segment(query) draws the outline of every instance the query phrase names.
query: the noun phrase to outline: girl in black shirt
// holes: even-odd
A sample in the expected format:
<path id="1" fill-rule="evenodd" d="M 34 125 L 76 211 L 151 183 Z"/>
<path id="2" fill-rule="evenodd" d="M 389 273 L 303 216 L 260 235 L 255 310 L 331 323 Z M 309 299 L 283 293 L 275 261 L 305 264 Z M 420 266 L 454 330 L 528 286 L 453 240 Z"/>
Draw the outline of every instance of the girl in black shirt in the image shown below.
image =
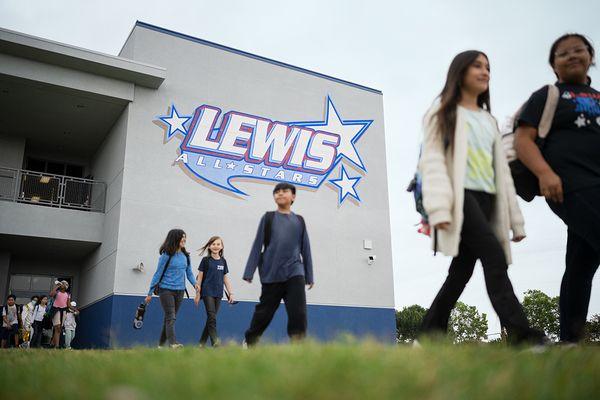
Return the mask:
<path id="1" fill-rule="evenodd" d="M 594 63 L 594 48 L 585 36 L 577 34 L 565 34 L 555 41 L 550 52 L 549 61 L 558 79 L 556 85 L 559 89 L 560 97 L 549 134 L 541 148 L 536 145 L 537 130 L 549 90 L 545 87 L 533 93 L 519 118 L 519 127 L 516 133 L 515 146 L 519 159 L 537 176 L 541 193 L 546 199 L 551 209 L 564 221 L 568 228 L 568 236 L 566 254 L 566 269 L 562 280 L 560 296 L 560 339 L 564 342 L 577 342 L 583 338 L 591 292 L 592 280 L 600 262 L 600 93 L 591 87 L 588 70 Z"/>

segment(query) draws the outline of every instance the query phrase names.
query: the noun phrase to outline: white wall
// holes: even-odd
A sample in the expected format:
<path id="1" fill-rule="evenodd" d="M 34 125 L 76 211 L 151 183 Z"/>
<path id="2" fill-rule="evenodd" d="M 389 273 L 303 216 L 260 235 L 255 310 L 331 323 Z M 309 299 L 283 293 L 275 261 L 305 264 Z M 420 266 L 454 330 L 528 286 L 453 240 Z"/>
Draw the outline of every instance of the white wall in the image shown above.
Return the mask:
<path id="1" fill-rule="evenodd" d="M 121 210 L 121 203 L 125 139 L 128 127 L 129 108 L 126 108 L 118 119 L 94 156 L 91 165 L 91 172 L 96 180 L 104 181 L 107 185 L 106 204 L 102 237 L 102 243 L 85 261 L 81 276 L 81 295 L 80 304 L 84 306 L 109 294 L 113 293 L 115 270 L 117 262 L 117 248 Z"/>
<path id="2" fill-rule="evenodd" d="M 247 285 L 240 280 L 260 216 L 274 207 L 271 193 L 273 185 L 251 181 L 238 182 L 240 189 L 248 193 L 247 197 L 231 195 L 192 178 L 179 166 L 174 164 L 181 139 L 175 138 L 165 144 L 163 130 L 154 122 L 157 115 L 164 115 L 173 101 L 179 110 L 189 116 L 196 107 L 206 103 L 221 107 L 223 112 L 234 110 L 282 121 L 317 120 L 324 118 L 326 96 L 330 94 L 343 119 L 374 119 L 373 124 L 356 145 L 368 171 L 358 185 L 361 203 L 346 201 L 338 207 L 338 191 L 326 183 L 317 190 L 299 188 L 294 210 L 305 217 L 312 244 L 316 286 L 308 295 L 308 303 L 384 307 L 393 307 L 393 288 L 382 97 L 375 93 L 142 28 L 135 27 L 135 43 L 125 46 L 136 60 L 167 68 L 167 79 L 157 91 L 136 87 L 135 102 L 131 105 L 126 147 L 115 291 L 121 293 L 145 293 L 155 268 L 158 248 L 169 228 L 181 227 L 188 232 L 188 249 L 195 250 L 214 233 L 223 236 L 235 290 L 241 300 L 258 300 L 259 284 Z M 148 267 L 145 274 L 135 273 L 131 268 L 141 261 Z M 374 248 L 371 252 L 362 248 L 363 239 L 372 239 Z M 366 262 L 368 254 L 377 254 L 377 262 L 369 267 Z M 360 173 L 346 163 L 346 170 L 354 177 Z M 338 178 L 338 167 L 330 178 Z M 196 266 L 200 258 L 194 255 L 193 260 Z"/>

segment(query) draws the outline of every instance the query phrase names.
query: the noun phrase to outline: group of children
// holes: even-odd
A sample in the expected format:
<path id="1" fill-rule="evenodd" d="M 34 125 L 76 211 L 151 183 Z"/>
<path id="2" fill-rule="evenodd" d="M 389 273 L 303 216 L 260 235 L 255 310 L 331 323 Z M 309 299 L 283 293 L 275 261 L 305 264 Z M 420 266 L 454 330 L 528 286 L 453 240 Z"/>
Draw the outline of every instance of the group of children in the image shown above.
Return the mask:
<path id="1" fill-rule="evenodd" d="M 30 302 L 22 306 L 16 304 L 16 297 L 12 294 L 7 297 L 6 303 L 2 308 L 2 338 L 1 347 L 30 348 L 62 348 L 71 349 L 71 343 L 75 336 L 79 312 L 74 301 L 71 301 L 68 291 L 69 284 L 65 280 L 56 283 L 49 295 L 32 296 Z"/>
<path id="2" fill-rule="evenodd" d="M 491 115 L 489 86 L 490 68 L 488 57 L 481 51 L 467 51 L 456 55 L 450 66 L 446 83 L 437 102 L 429 111 L 424 120 L 425 134 L 418 168 L 422 184 L 422 202 L 431 231 L 434 249 L 453 257 L 446 280 L 425 316 L 422 328 L 422 334 L 446 333 L 450 313 L 470 278 L 477 260 L 481 260 L 487 289 L 491 302 L 512 342 L 544 344 L 544 333 L 531 328 L 521 305 L 516 297 L 507 273 L 508 266 L 511 262 L 510 241 L 519 242 L 525 238 L 524 220 L 518 205 L 512 174 L 523 176 L 514 163 L 511 174 L 496 121 Z M 560 340 L 564 343 L 576 343 L 583 338 L 593 278 L 600 263 L 600 93 L 591 87 L 588 71 L 594 63 L 594 48 L 585 36 L 578 34 L 566 34 L 557 39 L 551 47 L 549 61 L 558 81 L 533 93 L 516 117 L 514 147 L 519 160 L 533 177 L 533 189 L 545 198 L 552 211 L 564 221 L 568 228 L 566 267 L 560 291 Z M 527 189 L 527 180 L 520 180 L 517 187 Z"/>
<path id="3" fill-rule="evenodd" d="M 418 169 L 422 199 L 417 202 L 427 226 L 423 230 L 431 235 L 434 250 L 453 257 L 446 280 L 424 318 L 421 335 L 444 334 L 447 330 L 450 313 L 471 277 L 477 260 L 481 261 L 489 297 L 512 344 L 544 344 L 547 340 L 543 332 L 532 328 L 516 296 L 507 272 L 511 259 L 510 242 L 521 242 L 525 237 L 524 220 L 519 207 L 514 181 L 497 123 L 491 113 L 489 84 L 490 66 L 488 57 L 481 51 L 472 50 L 459 53 L 451 63 L 444 88 L 424 119 L 424 137 Z M 551 209 L 568 227 L 566 270 L 561 286 L 560 303 L 561 342 L 575 343 L 582 339 L 590 298 L 592 280 L 600 262 L 600 93 L 591 87 L 588 70 L 594 63 L 594 48 L 584 35 L 568 34 L 557 39 L 551 48 L 549 62 L 559 81 L 535 92 L 517 115 L 514 147 L 519 159 L 534 179 L 533 190 L 545 197 Z M 313 278 L 310 244 L 303 218 L 291 212 L 296 190 L 292 184 L 279 183 L 273 192 L 278 211 L 266 213 L 262 218 L 243 275 L 244 281 L 251 282 L 257 266 L 262 284 L 261 295 L 245 337 L 245 344 L 254 346 L 268 325 L 282 299 L 288 314 L 288 334 L 291 339 L 304 338 L 307 327 L 305 284 L 312 288 Z M 150 301 L 152 292 L 158 293 L 166 315 L 159 345 L 181 346 L 175 339 L 173 326 L 185 286 L 185 274 L 196 289 L 195 304 L 203 298 L 208 320 L 200 340 L 202 346 L 210 336 L 213 345 L 218 345 L 216 317 L 225 284 L 229 301 L 234 301 L 221 239 L 213 236 L 201 250 L 210 252 L 202 260 L 197 278 L 192 274 L 183 230 L 172 230 L 161 248 L 159 263 L 146 302 Z M 544 118 L 550 108 L 553 118 L 545 123 Z M 550 93 L 558 93 L 551 102 Z"/>
<path id="4" fill-rule="evenodd" d="M 270 323 L 282 299 L 288 315 L 288 334 L 291 340 L 301 339 L 306 335 L 307 324 L 305 284 L 310 290 L 314 283 L 309 239 L 304 219 L 290 210 L 296 196 L 296 187 L 288 183 L 279 183 L 274 188 L 273 195 L 278 211 L 268 212 L 262 217 L 242 278 L 250 284 L 258 267 L 262 288 L 262 292 L 249 327 L 245 334 L 244 345 L 254 346 Z M 160 256 L 157 269 L 152 279 L 148 295 L 145 300 L 146 304 L 150 302 L 153 294 L 158 295 L 164 312 L 164 319 L 158 347 L 168 346 L 175 348 L 183 346 L 176 340 L 174 328 L 177 313 L 183 299 L 186 277 L 196 290 L 194 301 L 197 307 L 203 301 L 207 317 L 199 342 L 203 348 L 210 337 L 212 346 L 218 346 L 220 342 L 216 327 L 216 318 L 224 291 L 229 302 L 234 303 L 234 294 L 228 275 L 229 269 L 224 256 L 224 244 L 222 238 L 213 235 L 200 250 L 200 256 L 208 251 L 208 255 L 202 258 L 196 277 L 192 272 L 189 254 L 185 248 L 187 236 L 183 230 L 173 229 L 168 234 L 159 251 Z"/>

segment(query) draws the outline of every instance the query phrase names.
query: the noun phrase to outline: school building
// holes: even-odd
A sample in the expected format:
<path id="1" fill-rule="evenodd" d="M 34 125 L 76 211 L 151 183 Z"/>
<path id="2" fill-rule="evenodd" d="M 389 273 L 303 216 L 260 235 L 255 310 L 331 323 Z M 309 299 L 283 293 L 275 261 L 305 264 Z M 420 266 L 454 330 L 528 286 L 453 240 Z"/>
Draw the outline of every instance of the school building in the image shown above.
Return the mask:
<path id="1" fill-rule="evenodd" d="M 105 348 L 157 343 L 163 316 L 157 296 L 149 305 L 142 330 L 133 329 L 134 312 L 146 294 L 158 260 L 158 249 L 170 228 L 180 227 L 187 232 L 194 272 L 200 260 L 196 250 L 212 235 L 222 236 L 238 305 L 223 305 L 217 318 L 221 339 L 241 341 L 261 291 L 257 272 L 251 285 L 240 279 L 263 212 L 275 209 L 271 191 L 276 181 L 292 182 L 299 188 L 293 210 L 305 218 L 313 255 L 315 288 L 307 292 L 310 337 L 328 341 L 346 333 L 393 342 L 395 335 L 393 280 L 382 93 L 378 90 L 137 21 L 117 57 L 0 28 L 0 294 L 3 300 L 12 292 L 22 304 L 32 295 L 48 292 L 56 278 L 69 280 L 73 298 L 82 310 L 74 346 Z M 191 344 L 198 340 L 205 320 L 204 310 L 193 307 L 193 288 L 187 283 L 192 299 L 184 301 L 175 326 L 179 342 Z M 283 305 L 263 338 L 272 341 L 286 341 L 286 319 Z"/>

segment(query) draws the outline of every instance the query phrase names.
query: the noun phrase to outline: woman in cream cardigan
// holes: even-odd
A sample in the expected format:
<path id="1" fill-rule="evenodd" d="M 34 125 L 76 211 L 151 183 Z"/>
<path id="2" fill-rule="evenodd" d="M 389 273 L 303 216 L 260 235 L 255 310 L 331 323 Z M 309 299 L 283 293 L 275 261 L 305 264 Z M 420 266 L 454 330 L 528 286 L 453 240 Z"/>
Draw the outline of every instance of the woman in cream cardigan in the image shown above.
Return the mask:
<path id="1" fill-rule="evenodd" d="M 447 80 L 439 101 L 427 114 L 424 121 L 425 134 L 419 167 L 423 184 L 423 205 L 428 215 L 435 249 L 453 257 L 446 280 L 425 316 L 422 328 L 423 333 L 446 332 L 451 311 L 470 278 L 477 260 L 482 262 L 488 294 L 503 326 L 507 328 L 512 343 L 528 342 L 542 343 L 544 334 L 530 328 L 525 314 L 515 294 L 507 273 L 508 264 L 511 263 L 510 241 L 518 242 L 525 238 L 524 223 L 517 201 L 513 183 L 504 153 L 496 121 L 490 114 L 489 89 L 489 63 L 486 55 L 478 51 L 467 51 L 457 55 L 452 62 L 448 72 Z M 508 235 L 512 229 L 512 240 Z"/>

